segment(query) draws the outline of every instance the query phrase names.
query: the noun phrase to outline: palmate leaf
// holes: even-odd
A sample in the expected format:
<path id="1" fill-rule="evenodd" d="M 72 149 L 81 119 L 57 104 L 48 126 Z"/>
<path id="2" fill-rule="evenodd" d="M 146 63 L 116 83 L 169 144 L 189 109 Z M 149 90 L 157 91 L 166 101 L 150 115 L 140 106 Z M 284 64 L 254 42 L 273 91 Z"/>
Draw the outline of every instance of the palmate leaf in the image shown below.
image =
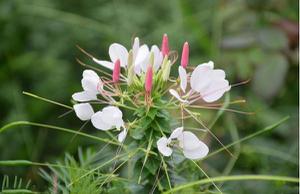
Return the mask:
<path id="1" fill-rule="evenodd" d="M 64 164 L 57 161 L 58 167 L 54 167 L 50 166 L 50 173 L 43 169 L 40 169 L 40 175 L 50 184 L 49 191 L 51 193 L 100 193 L 102 189 L 98 186 L 104 181 L 102 180 L 107 176 L 99 171 L 89 174 L 85 176 L 79 181 L 69 187 L 68 185 L 76 180 L 81 177 L 88 172 L 91 167 L 90 161 L 95 160 L 95 154 L 97 153 L 92 153 L 90 149 L 87 149 L 84 153 L 79 147 L 78 154 L 79 161 L 75 160 L 70 154 L 65 154 Z M 101 157 L 98 154 L 97 157 Z M 67 166 L 68 168 L 63 167 Z M 99 160 L 99 158 L 96 159 Z"/>

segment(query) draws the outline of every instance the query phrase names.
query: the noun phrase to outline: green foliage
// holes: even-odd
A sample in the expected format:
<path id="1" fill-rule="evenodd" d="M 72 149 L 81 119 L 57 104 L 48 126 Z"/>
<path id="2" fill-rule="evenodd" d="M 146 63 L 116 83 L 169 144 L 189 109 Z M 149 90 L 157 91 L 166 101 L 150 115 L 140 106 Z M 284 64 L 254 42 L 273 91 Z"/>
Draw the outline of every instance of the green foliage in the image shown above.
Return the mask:
<path id="1" fill-rule="evenodd" d="M 26 183 L 24 183 L 22 178 L 18 178 L 16 175 L 12 181 L 9 177 L 10 176 L 4 175 L 3 177 L 2 184 L 1 193 L 5 194 L 14 193 L 24 193 L 33 194 L 37 192 L 35 192 L 30 190 L 31 185 L 31 181 L 30 180 Z"/>

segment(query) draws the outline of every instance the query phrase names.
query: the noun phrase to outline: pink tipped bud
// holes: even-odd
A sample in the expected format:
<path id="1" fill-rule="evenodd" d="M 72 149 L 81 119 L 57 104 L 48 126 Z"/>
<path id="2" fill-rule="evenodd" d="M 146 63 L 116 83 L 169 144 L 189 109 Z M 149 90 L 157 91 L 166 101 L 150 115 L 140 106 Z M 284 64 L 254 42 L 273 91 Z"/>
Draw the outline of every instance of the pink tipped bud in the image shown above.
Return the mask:
<path id="1" fill-rule="evenodd" d="M 114 65 L 113 74 L 112 79 L 113 77 L 113 82 L 116 83 L 119 81 L 120 77 L 120 71 L 121 69 L 120 65 L 120 61 L 119 59 L 115 61 Z"/>
<path id="2" fill-rule="evenodd" d="M 181 66 L 184 68 L 186 68 L 188 64 L 189 60 L 189 46 L 188 42 L 185 42 L 183 46 L 182 54 L 181 59 Z"/>
<path id="3" fill-rule="evenodd" d="M 167 56 L 169 53 L 169 47 L 168 38 L 167 34 L 164 34 L 163 37 L 162 42 L 161 51 L 163 55 L 163 57 Z"/>
<path id="4" fill-rule="evenodd" d="M 145 89 L 147 93 L 150 93 L 152 89 L 153 73 L 153 69 L 151 65 L 149 65 L 147 69 L 145 80 Z"/>

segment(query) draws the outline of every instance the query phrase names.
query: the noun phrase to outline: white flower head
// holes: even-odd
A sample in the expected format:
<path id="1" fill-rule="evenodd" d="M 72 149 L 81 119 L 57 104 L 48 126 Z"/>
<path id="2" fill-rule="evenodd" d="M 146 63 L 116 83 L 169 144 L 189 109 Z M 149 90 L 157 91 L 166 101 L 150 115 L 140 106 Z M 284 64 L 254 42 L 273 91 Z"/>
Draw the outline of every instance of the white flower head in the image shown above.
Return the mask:
<path id="1" fill-rule="evenodd" d="M 196 135 L 189 131 L 183 131 L 183 127 L 179 127 L 172 132 L 169 138 L 163 137 L 162 137 L 157 141 L 157 145 L 158 149 L 162 155 L 166 156 L 170 156 L 172 154 L 173 150 L 170 146 L 172 141 L 177 140 L 178 146 L 180 148 L 181 148 L 183 153 L 185 157 L 193 160 L 195 159 L 199 159 L 203 158 L 208 154 L 209 150 L 209 149 L 206 145 L 206 144 L 199 140 Z"/>
<path id="2" fill-rule="evenodd" d="M 225 72 L 222 70 L 218 69 L 214 69 L 214 65 L 212 61 L 210 61 L 210 62 L 199 65 L 195 68 L 191 76 L 190 82 L 191 86 L 192 89 L 200 94 L 203 100 L 207 102 L 213 102 L 217 100 L 222 97 L 225 92 L 229 91 L 231 87 L 228 82 L 225 78 Z"/>
<path id="3" fill-rule="evenodd" d="M 72 97 L 75 101 L 82 102 L 94 100 L 98 99 L 97 98 L 97 94 L 99 94 L 102 89 L 103 91 L 103 83 L 99 76 L 92 70 L 84 70 L 83 73 L 83 77 L 81 81 L 82 86 L 83 90 L 82 92 L 78 92 L 73 94 Z"/>
<path id="4" fill-rule="evenodd" d="M 196 67 L 192 73 L 190 79 L 190 83 L 191 89 L 186 96 L 180 96 L 176 90 L 172 89 L 169 90 L 170 94 L 183 103 L 191 103 L 195 101 L 198 97 L 209 103 L 215 101 L 219 99 L 223 96 L 225 92 L 229 91 L 231 87 L 228 82 L 225 78 L 225 72 L 220 69 L 214 69 L 214 65 L 212 61 L 210 61 L 207 63 L 201 64 Z M 187 86 L 188 76 L 185 69 L 180 66 L 178 70 L 179 74 L 180 82 L 180 86 L 181 90 L 182 90 L 184 94 Z M 197 95 L 193 95 L 194 99 L 194 100 L 187 99 L 192 96 L 191 94 L 196 94 Z"/>
<path id="5" fill-rule="evenodd" d="M 93 58 L 95 62 L 109 69 L 113 70 L 114 68 L 114 64 L 119 58 L 122 67 L 126 68 L 128 64 L 128 54 L 129 54 L 126 48 L 122 45 L 117 43 L 114 43 L 110 45 L 109 50 L 109 54 L 111 61 L 97 60 L 99 59 Z M 140 75 L 141 69 L 141 68 L 147 65 L 148 61 L 149 54 L 149 50 L 148 45 L 144 44 L 140 47 L 140 42 L 138 37 L 136 37 L 132 46 L 133 57 L 133 61 L 135 72 Z"/>

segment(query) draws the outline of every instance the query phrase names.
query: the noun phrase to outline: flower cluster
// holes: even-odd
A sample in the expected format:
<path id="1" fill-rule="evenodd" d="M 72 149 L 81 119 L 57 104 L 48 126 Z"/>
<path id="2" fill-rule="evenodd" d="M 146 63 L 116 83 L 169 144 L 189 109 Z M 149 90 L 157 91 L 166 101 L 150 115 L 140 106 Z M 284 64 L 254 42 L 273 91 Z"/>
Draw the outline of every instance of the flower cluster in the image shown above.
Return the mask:
<path id="1" fill-rule="evenodd" d="M 131 129 L 128 126 L 129 121 L 125 122 L 123 118 L 123 114 L 120 108 L 127 107 L 124 101 L 126 99 L 136 107 L 142 106 L 146 105 L 148 111 L 153 104 L 152 99 L 153 95 L 158 99 L 162 98 L 162 94 L 164 89 L 170 93 L 174 97 L 169 100 L 182 106 L 189 105 L 199 100 L 209 103 L 213 102 L 221 98 L 225 92 L 229 91 L 231 87 L 225 77 L 225 71 L 218 69 L 214 69 L 214 65 L 211 61 L 199 65 L 190 73 L 186 71 L 189 63 L 189 45 L 186 41 L 183 46 L 181 58 L 181 63 L 178 69 L 179 78 L 175 81 L 170 79 L 170 73 L 171 67 L 175 62 L 171 56 L 167 35 L 165 34 L 162 41 L 161 49 L 155 45 L 149 47 L 145 44 L 140 44 L 139 38 L 135 38 L 131 49 L 128 51 L 123 45 L 116 43 L 110 44 L 109 51 L 110 61 L 100 60 L 90 55 L 93 61 L 111 71 L 110 78 L 106 79 L 98 76 L 96 72 L 92 70 L 84 70 L 81 82 L 83 90 L 72 95 L 73 100 L 77 102 L 74 106 L 75 113 L 81 120 L 86 121 L 90 120 L 94 127 L 104 131 L 114 129 L 121 131 L 118 135 L 118 141 L 123 142 Z M 193 133 L 189 131 L 185 131 L 183 126 L 169 132 L 168 139 L 162 130 L 162 137 L 156 137 L 157 140 L 156 145 L 159 152 L 165 156 L 170 156 L 175 148 L 180 149 L 185 157 L 191 159 L 200 159 L 206 156 L 209 150 L 207 146 Z M 91 104 L 105 104 L 102 110 L 95 112 Z M 172 81 L 171 87 L 167 84 Z"/>

